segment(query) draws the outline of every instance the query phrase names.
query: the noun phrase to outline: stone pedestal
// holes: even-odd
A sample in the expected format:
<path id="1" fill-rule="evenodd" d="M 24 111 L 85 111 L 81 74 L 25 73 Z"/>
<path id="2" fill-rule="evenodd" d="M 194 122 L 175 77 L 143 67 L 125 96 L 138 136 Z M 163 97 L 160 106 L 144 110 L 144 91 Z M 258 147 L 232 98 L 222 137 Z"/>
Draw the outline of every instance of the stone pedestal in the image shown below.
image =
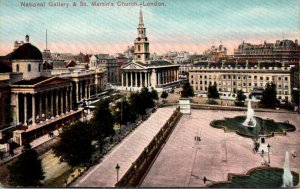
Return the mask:
<path id="1" fill-rule="evenodd" d="M 190 99 L 188 98 L 180 98 L 179 100 L 180 112 L 184 114 L 191 114 L 191 106 Z"/>

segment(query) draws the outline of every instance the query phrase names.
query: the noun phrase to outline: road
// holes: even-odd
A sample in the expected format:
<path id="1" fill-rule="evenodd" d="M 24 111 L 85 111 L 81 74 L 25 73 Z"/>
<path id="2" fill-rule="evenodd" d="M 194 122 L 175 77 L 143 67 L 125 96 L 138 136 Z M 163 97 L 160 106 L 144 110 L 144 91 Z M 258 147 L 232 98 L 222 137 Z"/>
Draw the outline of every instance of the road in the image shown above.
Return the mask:
<path id="1" fill-rule="evenodd" d="M 144 149 L 150 142 L 171 115 L 175 109 L 175 107 L 167 107 L 163 108 L 160 108 L 138 127 L 129 135 L 118 145 L 108 153 L 100 163 L 92 167 L 82 176 L 73 184 L 73 186 L 80 187 L 114 187 L 117 180 L 117 174 L 115 168 L 118 162 L 120 167 L 119 174 L 119 179 L 123 176 Z"/>

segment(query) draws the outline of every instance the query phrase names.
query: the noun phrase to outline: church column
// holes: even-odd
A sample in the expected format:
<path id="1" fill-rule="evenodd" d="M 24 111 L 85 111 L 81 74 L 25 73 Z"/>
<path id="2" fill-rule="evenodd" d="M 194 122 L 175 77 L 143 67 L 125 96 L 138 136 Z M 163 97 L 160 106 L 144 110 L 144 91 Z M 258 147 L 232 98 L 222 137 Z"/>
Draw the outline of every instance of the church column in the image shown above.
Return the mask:
<path id="1" fill-rule="evenodd" d="M 162 84 L 164 84 L 165 80 L 164 79 L 164 70 L 161 71 Z"/>
<path id="2" fill-rule="evenodd" d="M 128 87 L 129 83 L 129 81 L 128 83 L 129 79 L 128 72 L 125 72 L 126 78 L 126 87 Z"/>
<path id="3" fill-rule="evenodd" d="M 150 73 L 147 73 L 148 79 L 148 86 L 149 88 L 151 81 L 150 83 L 151 76 L 150 78 Z"/>
<path id="4" fill-rule="evenodd" d="M 130 87 L 133 87 L 133 74 L 134 73 L 130 72 Z"/>
<path id="5" fill-rule="evenodd" d="M 32 94 L 32 125 L 35 125 L 36 123 L 36 112 L 35 103 L 36 105 L 35 100 L 35 94 Z"/>
<path id="6" fill-rule="evenodd" d="M 142 77 L 142 72 L 139 72 L 140 78 L 139 86 L 142 87 L 143 86 L 142 82 L 143 84 Z"/>
<path id="7" fill-rule="evenodd" d="M 25 92 L 24 97 L 24 125 L 27 126 L 27 97 Z"/>
<path id="8" fill-rule="evenodd" d="M 19 94 L 17 93 L 15 93 L 16 103 L 16 119 L 17 125 L 20 123 L 19 118 Z"/>
<path id="9" fill-rule="evenodd" d="M 145 73 L 146 82 L 145 86 L 148 87 L 148 72 Z"/>
<path id="10" fill-rule="evenodd" d="M 135 72 L 135 87 L 138 87 L 137 83 L 138 85 L 137 78 L 138 80 L 137 76 L 137 72 Z"/>
<path id="11" fill-rule="evenodd" d="M 85 99 L 88 99 L 88 82 L 89 81 L 85 80 Z"/>

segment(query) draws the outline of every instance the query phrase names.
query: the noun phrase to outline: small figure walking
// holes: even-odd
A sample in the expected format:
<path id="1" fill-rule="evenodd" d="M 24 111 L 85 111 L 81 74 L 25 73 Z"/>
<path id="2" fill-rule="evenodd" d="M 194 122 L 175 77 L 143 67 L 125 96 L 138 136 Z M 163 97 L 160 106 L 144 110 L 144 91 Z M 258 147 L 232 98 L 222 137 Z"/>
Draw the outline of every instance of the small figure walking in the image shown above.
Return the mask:
<path id="1" fill-rule="evenodd" d="M 207 179 L 204 175 L 203 180 L 204 184 L 206 184 Z"/>

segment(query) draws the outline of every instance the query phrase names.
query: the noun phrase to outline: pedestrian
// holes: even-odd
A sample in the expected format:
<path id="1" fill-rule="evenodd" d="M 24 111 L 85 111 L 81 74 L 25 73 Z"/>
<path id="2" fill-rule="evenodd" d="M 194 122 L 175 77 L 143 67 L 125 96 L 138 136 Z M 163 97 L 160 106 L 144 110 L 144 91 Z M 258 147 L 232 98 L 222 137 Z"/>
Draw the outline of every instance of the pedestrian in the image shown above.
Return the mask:
<path id="1" fill-rule="evenodd" d="M 206 184 L 207 179 L 204 175 L 203 180 L 204 184 Z"/>

